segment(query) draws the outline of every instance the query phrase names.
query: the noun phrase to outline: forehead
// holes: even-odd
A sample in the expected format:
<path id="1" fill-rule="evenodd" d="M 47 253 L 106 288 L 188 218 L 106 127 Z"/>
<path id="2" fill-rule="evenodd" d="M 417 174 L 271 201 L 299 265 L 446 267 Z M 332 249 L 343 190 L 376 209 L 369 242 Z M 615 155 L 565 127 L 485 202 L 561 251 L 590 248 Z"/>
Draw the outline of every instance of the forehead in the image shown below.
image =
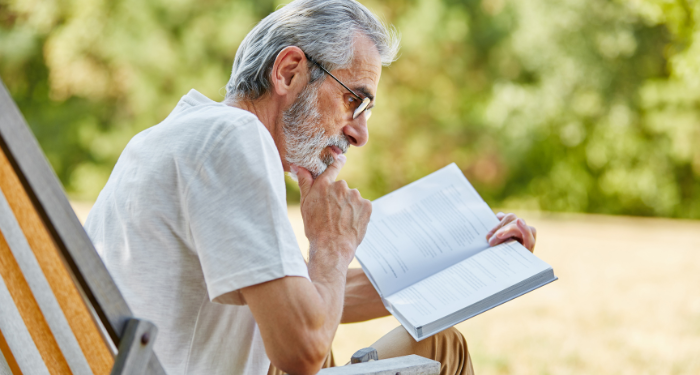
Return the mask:
<path id="1" fill-rule="evenodd" d="M 348 68 L 344 69 L 338 69 L 334 74 L 351 88 L 360 87 L 364 87 L 373 97 L 376 93 L 381 73 L 381 57 L 374 43 L 367 37 L 363 35 L 359 35 L 354 38 L 354 52 L 352 62 Z"/>

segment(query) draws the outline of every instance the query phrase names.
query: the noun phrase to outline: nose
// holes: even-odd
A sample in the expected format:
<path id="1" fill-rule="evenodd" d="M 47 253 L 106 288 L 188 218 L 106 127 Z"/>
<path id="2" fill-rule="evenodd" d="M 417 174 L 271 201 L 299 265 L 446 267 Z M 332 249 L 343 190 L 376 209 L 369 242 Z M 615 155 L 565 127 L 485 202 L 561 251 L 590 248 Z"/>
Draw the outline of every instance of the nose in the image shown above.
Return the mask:
<path id="1" fill-rule="evenodd" d="M 361 147 L 367 143 L 369 135 L 368 132 L 366 116 L 363 113 L 343 128 L 343 132 L 346 136 L 352 146 Z"/>

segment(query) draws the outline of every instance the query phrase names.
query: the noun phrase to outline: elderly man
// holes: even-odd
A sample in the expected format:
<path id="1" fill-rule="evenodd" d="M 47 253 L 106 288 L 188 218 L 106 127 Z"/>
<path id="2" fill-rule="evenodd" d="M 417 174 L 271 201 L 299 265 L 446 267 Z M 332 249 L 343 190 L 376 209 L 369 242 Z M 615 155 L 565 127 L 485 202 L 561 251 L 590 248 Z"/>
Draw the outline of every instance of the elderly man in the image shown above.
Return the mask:
<path id="1" fill-rule="evenodd" d="M 297 0 L 269 15 L 248 34 L 237 51 L 225 103 L 216 103 L 193 90 L 183 97 L 171 114 L 161 123 L 138 134 L 128 143 L 86 223 L 86 229 L 136 316 L 155 321 L 160 331 L 154 349 L 169 374 L 258 374 L 273 373 L 312 374 L 333 363 L 330 346 L 339 323 L 361 321 L 387 315 L 379 297 L 361 269 L 347 269 L 365 233 L 372 205 L 343 181 L 334 181 L 346 161 L 344 154 L 350 146 L 362 147 L 368 140 L 367 124 L 375 99 L 382 66 L 394 61 L 398 47 L 397 37 L 355 0 Z M 454 328 L 417 343 L 400 326 L 374 344 L 381 359 L 414 353 L 441 361 L 443 374 L 469 374 L 473 371 L 465 339 Z M 298 176 L 305 233 L 311 245 L 308 266 L 304 261 L 287 217 L 283 171 Z M 534 229 L 512 215 L 501 216 L 502 222 L 489 236 L 492 245 L 515 237 L 531 250 L 534 246 Z"/>

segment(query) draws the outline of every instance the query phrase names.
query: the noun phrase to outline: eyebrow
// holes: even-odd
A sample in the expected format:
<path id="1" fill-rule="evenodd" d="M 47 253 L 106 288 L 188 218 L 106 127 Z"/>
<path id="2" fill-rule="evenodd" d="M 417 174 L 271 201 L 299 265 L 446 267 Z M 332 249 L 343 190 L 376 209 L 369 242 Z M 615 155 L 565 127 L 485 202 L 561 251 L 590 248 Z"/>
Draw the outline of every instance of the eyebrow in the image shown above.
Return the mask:
<path id="1" fill-rule="evenodd" d="M 366 97 L 370 98 L 371 101 L 374 101 L 375 98 L 374 95 L 370 94 L 369 91 L 366 86 L 355 86 L 357 87 L 353 87 L 353 90 L 360 93 Z"/>

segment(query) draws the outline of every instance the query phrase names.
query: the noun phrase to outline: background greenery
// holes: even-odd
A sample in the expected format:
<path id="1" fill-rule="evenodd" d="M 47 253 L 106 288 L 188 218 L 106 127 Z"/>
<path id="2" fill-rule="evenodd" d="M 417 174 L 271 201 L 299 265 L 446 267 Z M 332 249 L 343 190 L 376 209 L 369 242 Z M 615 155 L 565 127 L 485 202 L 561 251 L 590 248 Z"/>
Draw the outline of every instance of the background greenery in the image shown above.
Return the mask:
<path id="1" fill-rule="evenodd" d="M 362 2 L 398 28 L 403 35 L 401 59 L 383 72 L 378 106 L 370 123 L 370 144 L 351 151 L 342 176 L 371 200 L 455 161 L 490 204 L 503 207 L 619 214 L 700 218 L 700 2 L 688 0 L 406 0 L 370 1 Z M 284 2 L 252 0 L 0 0 L 0 74 L 31 126 L 65 188 L 74 199 L 95 199 L 123 148 L 134 134 L 161 121 L 191 87 L 216 100 L 221 100 L 237 45 L 254 24 Z"/>

